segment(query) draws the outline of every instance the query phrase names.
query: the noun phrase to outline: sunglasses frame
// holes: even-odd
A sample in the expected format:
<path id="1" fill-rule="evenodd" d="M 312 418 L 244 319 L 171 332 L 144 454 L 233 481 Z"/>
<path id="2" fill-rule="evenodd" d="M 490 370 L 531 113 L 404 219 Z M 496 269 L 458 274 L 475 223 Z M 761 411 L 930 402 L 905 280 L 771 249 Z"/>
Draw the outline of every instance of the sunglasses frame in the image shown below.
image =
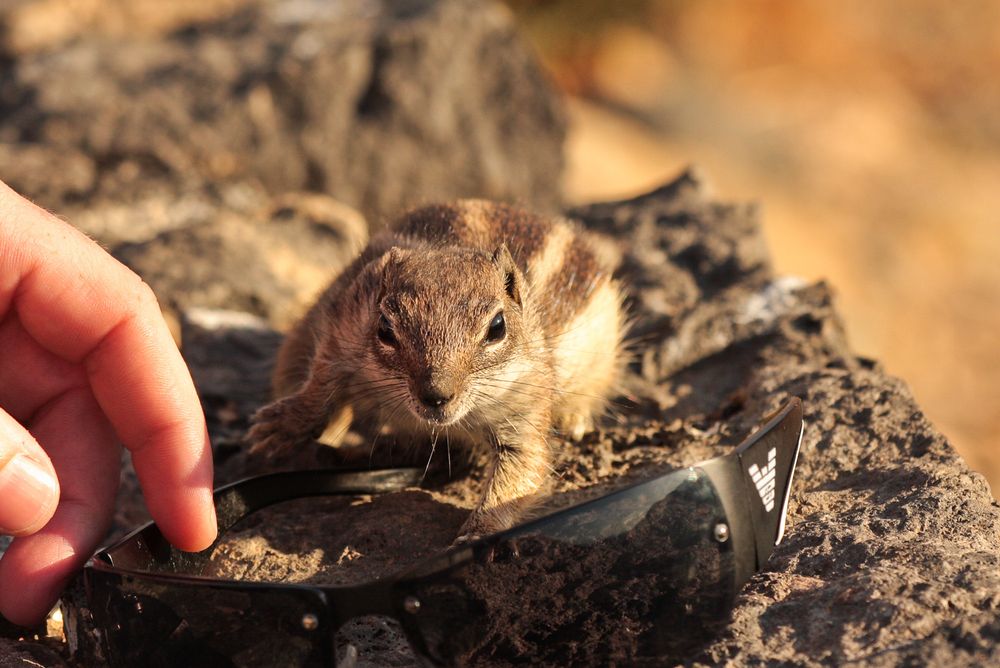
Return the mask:
<path id="1" fill-rule="evenodd" d="M 420 602 L 402 594 L 410 574 L 443 571 L 466 564 L 485 548 L 511 535 L 528 533 L 534 525 L 553 521 L 652 481 L 646 480 L 502 532 L 449 549 L 393 576 L 357 585 L 326 585 L 228 580 L 193 574 L 202 568 L 226 531 L 254 512 L 273 504 L 313 496 L 381 494 L 419 486 L 423 470 L 401 468 L 374 470 L 318 470 L 281 472 L 248 478 L 216 489 L 215 496 L 220 538 L 210 548 L 198 553 L 186 553 L 172 548 L 153 522 L 139 528 L 92 557 L 75 583 L 77 601 L 86 601 L 92 616 L 92 630 L 111 665 L 127 665 L 111 649 L 110 634 L 142 635 L 143 597 L 183 586 L 219 596 L 238 595 L 254 601 L 281 600 L 283 632 L 315 644 L 307 665 L 334 665 L 334 633 L 350 619 L 367 615 L 386 615 L 399 619 L 414 650 L 425 660 L 432 660 L 409 620 Z M 687 467 L 688 472 L 700 471 L 713 485 L 725 515 L 724 522 L 714 525 L 715 539 L 732 551 L 734 567 L 727 588 L 735 594 L 762 567 L 783 536 L 790 489 L 803 433 L 801 401 L 794 397 L 730 453 Z M 655 481 L 676 474 L 677 470 L 651 479 Z"/>

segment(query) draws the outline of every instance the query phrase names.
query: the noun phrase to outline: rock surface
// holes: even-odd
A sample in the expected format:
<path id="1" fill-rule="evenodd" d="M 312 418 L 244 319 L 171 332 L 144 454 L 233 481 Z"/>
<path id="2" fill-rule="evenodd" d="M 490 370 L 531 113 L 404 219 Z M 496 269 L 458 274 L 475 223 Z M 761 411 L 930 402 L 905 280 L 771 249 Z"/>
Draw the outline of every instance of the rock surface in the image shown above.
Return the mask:
<path id="1" fill-rule="evenodd" d="M 624 250 L 621 275 L 630 285 L 637 340 L 626 395 L 616 399 L 616 416 L 575 446 L 557 441 L 555 505 L 725 452 L 754 428 L 757 420 L 794 394 L 806 402 L 806 428 L 785 540 L 742 592 L 730 623 L 718 638 L 678 662 L 693 665 L 754 665 L 775 661 L 791 665 L 827 665 L 858 661 L 867 665 L 987 664 L 996 660 L 997 615 L 1000 604 L 1000 512 L 981 476 L 971 472 L 921 414 L 903 383 L 886 375 L 875 362 L 851 354 L 826 286 L 773 277 L 750 207 L 721 204 L 706 197 L 696 177 L 688 173 L 666 187 L 634 200 L 595 205 L 569 212 L 591 228 L 617 237 Z M 483 480 L 475 461 L 458 465 L 450 478 L 440 448 L 432 463 L 427 489 L 408 491 L 353 505 L 341 500 L 302 501 L 272 509 L 232 534 L 215 554 L 217 571 L 239 578 L 333 583 L 356 582 L 390 574 L 447 546 Z M 210 417 L 222 481 L 265 469 L 268 465 L 248 457 L 238 443 L 253 405 L 266 399 L 269 358 L 280 339 L 263 320 L 199 311 L 186 320 L 184 346 Z M 360 648 L 359 666 L 417 665 L 397 626 L 382 619 L 364 617 L 342 631 L 341 639 Z M 309 448 L 281 464 L 290 467 L 372 462 L 374 466 L 413 463 L 383 443 L 356 441 L 343 449 Z M 589 639 L 582 630 L 573 665 L 585 658 Z M 414 454 L 422 466 L 430 451 Z"/>
<path id="2" fill-rule="evenodd" d="M 324 287 L 367 243 L 368 229 L 365 221 L 358 212 L 326 196 L 300 193 L 281 196 L 254 210 L 229 206 L 219 207 L 204 218 L 186 226 L 167 230 L 146 241 L 118 245 L 114 250 L 115 256 L 142 276 L 160 298 L 161 305 L 177 314 L 196 307 L 236 309 L 264 317 L 277 328 L 286 329 Z"/>
<path id="3" fill-rule="evenodd" d="M 0 162 L 9 185 L 66 215 L 101 201 L 127 203 L 250 179 L 272 193 L 303 190 L 324 191 L 356 208 L 376 224 L 404 208 L 432 199 L 474 196 L 519 200 L 550 210 L 558 204 L 564 128 L 561 106 L 514 30 L 512 18 L 501 5 L 470 0 L 408 0 L 404 2 L 296 0 L 237 0 L 159 10 L 160 21 L 144 22 L 142 12 L 116 1 L 90 14 L 96 33 L 74 41 L 71 31 L 25 47 L 23 25 L 47 25 L 32 13 L 59 15 L 59 9 L 32 2 L 0 14 L 8 26 L 5 49 L 21 55 L 0 65 Z M 131 20 L 143 23 L 132 33 L 116 27 Z M 165 31 L 159 39 L 147 34 L 154 23 Z"/>

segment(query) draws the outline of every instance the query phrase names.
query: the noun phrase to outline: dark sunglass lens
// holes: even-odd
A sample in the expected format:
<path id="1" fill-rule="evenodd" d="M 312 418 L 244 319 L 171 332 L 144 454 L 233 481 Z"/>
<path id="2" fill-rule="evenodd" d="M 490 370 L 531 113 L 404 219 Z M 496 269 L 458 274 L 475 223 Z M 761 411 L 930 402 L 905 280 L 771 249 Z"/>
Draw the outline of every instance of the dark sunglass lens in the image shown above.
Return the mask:
<path id="1" fill-rule="evenodd" d="M 319 667 L 332 665 L 332 635 L 325 604 L 315 591 L 278 592 L 262 588 L 238 588 L 133 580 L 112 573 L 87 571 L 88 586 L 95 595 L 92 604 L 95 625 L 104 630 L 110 665 L 158 667 L 175 666 L 224 668 Z"/>
<path id="2" fill-rule="evenodd" d="M 700 646 L 726 620 L 734 594 L 733 552 L 726 538 L 725 512 L 712 484 L 698 470 L 685 470 L 635 487 L 507 533 L 469 552 L 465 560 L 453 554 L 451 566 L 439 571 L 429 567 L 401 585 L 401 618 L 417 649 L 434 662 L 449 665 L 504 665 L 526 663 L 553 665 L 588 665 L 627 664 L 642 660 L 678 658 Z"/>
<path id="3" fill-rule="evenodd" d="M 338 668 L 352 666 L 409 666 L 413 664 L 413 652 L 397 619 L 380 615 L 367 615 L 353 618 L 342 625 L 337 632 L 335 638 L 336 664 Z"/>

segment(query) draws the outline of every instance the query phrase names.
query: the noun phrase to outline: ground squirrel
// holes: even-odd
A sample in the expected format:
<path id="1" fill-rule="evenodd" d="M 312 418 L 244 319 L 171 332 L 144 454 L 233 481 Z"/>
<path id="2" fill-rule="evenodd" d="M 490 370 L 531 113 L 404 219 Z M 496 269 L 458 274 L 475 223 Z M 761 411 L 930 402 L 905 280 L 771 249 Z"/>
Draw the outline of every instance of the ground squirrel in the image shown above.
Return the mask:
<path id="1" fill-rule="evenodd" d="M 462 536 L 475 536 L 512 526 L 545 485 L 551 470 L 549 446 L 553 431 L 577 440 L 591 427 L 620 380 L 625 323 L 620 286 L 613 280 L 609 257 L 591 235 L 566 219 L 539 216 L 511 206 L 476 199 L 412 210 L 389 229 L 373 238 L 365 250 L 324 292 L 287 337 L 279 353 L 274 378 L 275 401 L 257 412 L 249 437 L 255 451 L 278 452 L 315 439 L 332 424 L 364 426 L 430 442 L 445 433 L 451 443 L 490 447 L 492 468 L 479 505 L 462 528 Z"/>

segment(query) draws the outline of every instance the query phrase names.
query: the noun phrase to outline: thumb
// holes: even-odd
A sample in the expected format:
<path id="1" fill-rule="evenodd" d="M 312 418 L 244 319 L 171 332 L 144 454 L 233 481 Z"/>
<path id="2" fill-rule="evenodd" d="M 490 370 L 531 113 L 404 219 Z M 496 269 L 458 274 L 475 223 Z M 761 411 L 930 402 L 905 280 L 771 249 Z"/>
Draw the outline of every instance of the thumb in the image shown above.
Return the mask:
<path id="1" fill-rule="evenodd" d="M 0 535 L 26 536 L 44 527 L 55 511 L 59 497 L 59 484 L 53 467 L 47 455 L 26 429 L 4 411 L 0 409 Z"/>

